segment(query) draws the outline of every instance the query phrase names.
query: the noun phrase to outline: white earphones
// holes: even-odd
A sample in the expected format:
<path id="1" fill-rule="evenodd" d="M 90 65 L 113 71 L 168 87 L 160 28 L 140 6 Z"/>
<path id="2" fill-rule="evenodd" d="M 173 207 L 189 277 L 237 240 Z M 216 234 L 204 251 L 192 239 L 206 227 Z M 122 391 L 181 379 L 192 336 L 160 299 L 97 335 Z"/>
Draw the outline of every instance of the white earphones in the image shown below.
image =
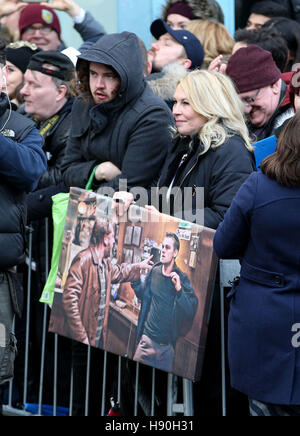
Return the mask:
<path id="1" fill-rule="evenodd" d="M 8 95 L 7 82 L 6 76 L 4 74 L 2 80 L 3 80 L 3 84 L 5 87 L 6 94 Z"/>
<path id="2" fill-rule="evenodd" d="M 3 131 L 7 124 L 10 119 L 12 111 L 12 108 L 9 96 L 8 95 L 7 81 L 5 73 L 3 73 L 2 80 L 3 78 L 3 83 L 5 87 L 6 93 L 8 99 L 9 105 L 9 114 L 7 119 L 3 126 L 1 127 L 0 132 L 1 133 Z"/>

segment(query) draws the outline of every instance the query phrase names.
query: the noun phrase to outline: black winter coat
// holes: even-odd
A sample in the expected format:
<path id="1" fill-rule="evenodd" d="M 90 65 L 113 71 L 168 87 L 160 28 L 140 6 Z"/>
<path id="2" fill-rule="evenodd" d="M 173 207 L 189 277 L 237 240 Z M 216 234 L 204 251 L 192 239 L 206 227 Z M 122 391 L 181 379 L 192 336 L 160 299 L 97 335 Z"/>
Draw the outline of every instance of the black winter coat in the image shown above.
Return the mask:
<path id="1" fill-rule="evenodd" d="M 47 155 L 48 159 L 48 167 L 39 182 L 38 188 L 40 189 L 60 183 L 63 179 L 61 171 L 61 167 L 68 139 L 70 135 L 71 127 L 71 111 L 74 100 L 72 97 L 66 103 L 60 111 L 56 114 L 59 118 L 49 130 L 43 134 L 43 128 L 47 128 L 48 120 L 37 126 L 44 138 L 44 144 L 43 148 Z"/>
<path id="2" fill-rule="evenodd" d="M 167 106 L 159 97 L 155 96 L 145 81 L 142 70 L 141 50 L 136 35 L 127 32 L 104 36 L 80 57 L 82 63 L 90 61 L 111 65 L 121 78 L 121 85 L 119 93 L 112 101 L 95 105 L 86 103 L 81 96 L 75 100 L 72 112 L 72 128 L 63 164 L 64 180 L 66 185 L 84 188 L 94 167 L 103 162 L 110 161 L 120 169 L 122 174 L 111 181 L 107 185 L 115 190 L 119 190 L 119 179 L 126 179 L 129 188 L 135 186 L 149 187 L 154 178 L 157 177 L 163 164 L 171 138 L 169 127 L 174 121 L 171 113 Z"/>
<path id="3" fill-rule="evenodd" d="M 204 146 L 199 142 L 198 134 L 193 137 L 191 152 L 189 149 L 190 138 L 180 138 L 175 142 L 173 147 L 164 166 L 157 188 L 169 187 L 173 179 L 174 192 L 176 198 L 176 192 L 182 194 L 183 202 L 178 202 L 170 200 L 170 205 L 171 213 L 179 217 L 178 213 L 183 213 L 183 218 L 190 221 L 192 216 L 196 217 L 196 211 L 201 203 L 199 196 L 203 193 L 197 191 L 197 188 L 204 188 L 204 225 L 215 230 L 224 217 L 225 213 L 229 207 L 233 198 L 242 184 L 255 169 L 254 157 L 247 149 L 241 137 L 237 135 L 228 138 L 226 142 L 220 146 L 214 149 L 210 148 L 206 153 L 201 155 Z M 180 167 L 179 166 L 184 155 L 187 155 Z M 185 188 L 190 188 L 190 190 L 185 191 Z M 203 222 L 198 222 L 198 224 L 203 224 Z"/>
<path id="4" fill-rule="evenodd" d="M 1 128 L 0 135 L 0 208 L 1 212 L 0 217 L 0 271 L 22 263 L 25 256 L 25 236 L 26 212 L 25 193 L 33 189 L 37 186 L 38 181 L 46 168 L 46 160 L 42 148 L 42 139 L 33 122 L 18 113 L 9 110 L 7 96 L 1 93 L 0 104 L 0 124 Z"/>
<path id="5" fill-rule="evenodd" d="M 47 156 L 48 160 L 47 169 L 39 181 L 38 189 L 27 196 L 28 212 L 28 222 L 33 221 L 52 216 L 52 196 L 60 192 L 68 192 L 68 188 L 64 185 L 61 167 L 65 152 L 68 139 L 70 135 L 71 125 L 71 111 L 74 99 L 70 98 L 60 111 L 48 120 L 36 124 L 44 139 L 44 144 L 43 149 Z"/>

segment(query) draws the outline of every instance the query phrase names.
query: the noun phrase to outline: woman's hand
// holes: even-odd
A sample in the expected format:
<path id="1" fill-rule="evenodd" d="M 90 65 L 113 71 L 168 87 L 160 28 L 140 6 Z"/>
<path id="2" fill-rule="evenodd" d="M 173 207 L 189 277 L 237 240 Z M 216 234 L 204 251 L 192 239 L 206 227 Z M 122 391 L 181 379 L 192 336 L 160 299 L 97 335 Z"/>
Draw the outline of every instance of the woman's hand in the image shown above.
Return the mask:
<path id="1" fill-rule="evenodd" d="M 100 164 L 99 165 L 96 170 L 95 175 L 96 180 L 101 181 L 105 180 L 106 181 L 110 181 L 114 179 L 116 177 L 121 174 L 121 170 L 111 162 L 104 162 Z"/>
<path id="2" fill-rule="evenodd" d="M 80 6 L 76 4 L 73 0 L 54 0 L 51 2 L 41 2 L 41 5 L 47 7 L 51 7 L 51 8 L 66 12 L 67 13 L 73 18 L 79 15 L 80 13 Z"/>
<path id="3" fill-rule="evenodd" d="M 225 74 L 227 69 L 227 65 L 223 63 L 222 64 L 223 56 L 224 55 L 219 55 L 218 57 L 213 60 L 210 64 L 208 68 L 208 71 L 212 71 L 219 72 Z"/>
<path id="4" fill-rule="evenodd" d="M 152 260 L 153 256 L 152 254 L 150 257 L 142 261 L 138 264 L 139 268 L 143 270 L 148 270 L 152 269 L 153 265 L 153 264 Z"/>
<path id="5" fill-rule="evenodd" d="M 126 213 L 134 199 L 133 195 L 131 193 L 124 191 L 119 191 L 114 194 L 113 199 L 113 206 L 115 210 L 116 216 L 121 217 Z"/>
<path id="6" fill-rule="evenodd" d="M 10 15 L 25 8 L 28 4 L 23 2 L 15 1 L 0 0 L 0 18 L 6 16 Z"/>
<path id="7" fill-rule="evenodd" d="M 172 282 L 177 292 L 181 292 L 179 291 L 183 288 L 181 288 L 181 281 L 179 276 L 176 272 L 172 272 L 170 275 Z"/>

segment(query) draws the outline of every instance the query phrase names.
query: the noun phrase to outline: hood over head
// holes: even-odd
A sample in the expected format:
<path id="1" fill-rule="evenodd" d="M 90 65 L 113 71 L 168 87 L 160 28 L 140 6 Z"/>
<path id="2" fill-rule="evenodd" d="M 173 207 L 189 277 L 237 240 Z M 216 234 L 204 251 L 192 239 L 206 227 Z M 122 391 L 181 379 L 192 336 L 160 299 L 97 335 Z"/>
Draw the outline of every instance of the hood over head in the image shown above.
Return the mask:
<path id="1" fill-rule="evenodd" d="M 119 97 L 123 103 L 127 103 L 140 94 L 146 85 L 143 74 L 142 55 L 140 45 L 137 37 L 134 33 L 126 32 L 103 35 L 98 41 L 82 53 L 78 58 L 77 67 L 83 62 L 94 62 L 104 64 L 113 68 L 119 74 L 121 81 L 121 85 L 119 93 Z"/>

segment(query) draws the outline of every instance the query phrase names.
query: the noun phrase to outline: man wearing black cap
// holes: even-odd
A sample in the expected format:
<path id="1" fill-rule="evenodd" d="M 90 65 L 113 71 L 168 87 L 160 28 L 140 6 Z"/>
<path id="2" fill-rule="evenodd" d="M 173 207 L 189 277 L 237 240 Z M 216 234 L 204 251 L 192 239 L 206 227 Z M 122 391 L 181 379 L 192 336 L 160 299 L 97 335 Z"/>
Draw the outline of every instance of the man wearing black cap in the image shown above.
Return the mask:
<path id="1" fill-rule="evenodd" d="M 72 83 L 74 76 L 74 65 L 68 57 L 59 51 L 41 51 L 32 56 L 24 76 L 24 86 L 20 91 L 25 101 L 24 108 L 28 118 L 34 120 L 44 140 L 43 148 L 48 160 L 48 166 L 39 181 L 38 188 L 27 196 L 27 205 L 28 211 L 27 218 L 33 228 L 32 239 L 32 264 L 31 279 L 33 284 L 32 289 L 32 298 L 31 307 L 33 324 L 37 330 L 42 329 L 42 317 L 39 300 L 47 277 L 46 272 L 46 244 L 45 217 L 51 218 L 52 206 L 52 196 L 60 192 L 68 192 L 62 181 L 61 166 L 71 125 L 71 111 L 73 102 Z M 41 349 L 40 336 L 36 335 L 32 342 L 32 351 L 33 361 L 38 358 Z M 46 363 L 45 389 L 46 393 L 51 390 L 52 379 L 47 376 L 50 372 Z M 52 218 L 50 219 L 48 229 L 49 255 L 51 259 Z M 65 362 L 66 372 L 68 369 L 68 343 L 64 343 L 63 358 Z M 35 378 L 35 372 L 33 370 L 30 381 L 33 386 L 38 386 L 39 380 Z M 58 394 L 63 402 L 65 386 L 62 382 Z M 50 367 L 51 355 L 50 348 L 46 360 Z M 68 374 L 59 374 L 64 381 Z M 26 273 L 24 279 L 24 287 L 26 284 Z M 52 339 L 47 338 L 47 343 Z"/>
<path id="2" fill-rule="evenodd" d="M 24 99 L 25 104 L 24 108 L 27 115 L 35 121 L 44 139 L 44 150 L 47 154 L 48 158 L 48 168 L 40 180 L 39 185 L 39 189 L 56 186 L 62 182 L 62 178 L 60 168 L 70 130 L 71 123 L 70 114 L 73 102 L 72 85 L 72 81 L 74 77 L 74 66 L 71 60 L 65 55 L 57 51 L 42 51 L 32 56 L 24 77 L 24 85 L 20 92 Z M 40 216 L 30 215 L 34 212 L 29 206 L 29 219 L 40 218 Z M 42 209 L 43 213 L 50 213 L 51 209 L 45 208 L 45 204 L 42 202 Z M 47 202 L 47 194 L 40 198 Z M 37 192 L 30 197 L 37 197 Z M 53 195 L 53 188 L 51 188 L 51 194 Z"/>
<path id="3" fill-rule="evenodd" d="M 151 74 L 147 77 L 147 81 L 155 94 L 162 98 L 171 106 L 175 89 L 178 82 L 186 73 L 189 69 L 201 68 L 204 58 L 204 51 L 200 42 L 196 36 L 187 30 L 174 30 L 166 23 L 162 19 L 157 19 L 152 24 L 150 29 L 152 34 L 157 41 L 153 43 L 148 53 L 148 61 L 152 66 Z"/>
<path id="4" fill-rule="evenodd" d="M 187 30 L 174 30 L 162 20 L 158 19 L 153 22 L 150 29 L 157 42 L 153 43 L 148 55 L 149 55 L 149 59 L 152 63 L 152 72 L 158 72 L 162 71 L 163 67 L 172 62 L 176 62 L 184 66 L 185 69 L 190 69 L 201 68 L 204 57 L 203 47 L 197 37 Z"/>
<path id="5" fill-rule="evenodd" d="M 27 213 L 28 222 L 34 221 L 34 259 L 44 265 L 43 259 L 46 251 L 41 246 L 45 239 L 44 234 L 40 235 L 45 222 L 41 218 L 52 217 L 52 196 L 60 192 L 68 192 L 63 182 L 61 170 L 61 163 L 64 156 L 67 140 L 70 134 L 71 122 L 71 111 L 74 99 L 72 92 L 72 81 L 74 77 L 74 65 L 67 56 L 57 51 L 41 51 L 31 57 L 24 78 L 24 85 L 20 92 L 24 99 L 25 114 L 34 121 L 44 140 L 43 148 L 48 160 L 48 167 L 40 179 L 37 189 L 27 196 L 28 215 Z M 37 288 L 41 288 L 42 284 L 40 279 Z M 43 289 L 39 289 L 40 294 Z"/>

